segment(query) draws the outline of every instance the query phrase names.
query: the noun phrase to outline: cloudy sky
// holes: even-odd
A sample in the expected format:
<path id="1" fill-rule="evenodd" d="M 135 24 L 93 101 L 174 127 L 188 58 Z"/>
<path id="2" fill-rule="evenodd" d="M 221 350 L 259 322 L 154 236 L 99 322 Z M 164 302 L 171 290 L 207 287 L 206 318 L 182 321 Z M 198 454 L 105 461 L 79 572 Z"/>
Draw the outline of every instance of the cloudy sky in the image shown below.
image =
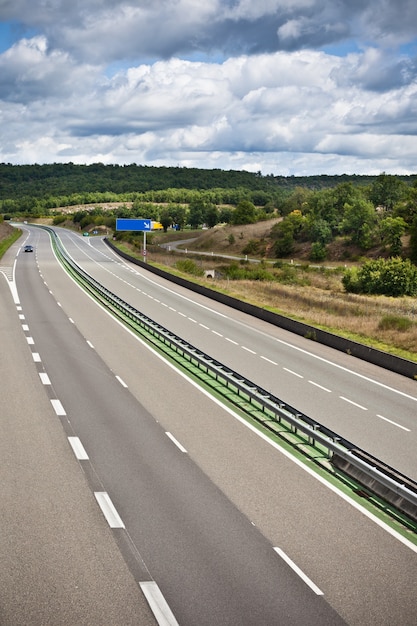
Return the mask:
<path id="1" fill-rule="evenodd" d="M 55 162 L 140 164 L 247 170 L 275 175 L 417 173 L 417 1 L 407 0 L 0 0 L 0 162 L 17 164 Z"/>

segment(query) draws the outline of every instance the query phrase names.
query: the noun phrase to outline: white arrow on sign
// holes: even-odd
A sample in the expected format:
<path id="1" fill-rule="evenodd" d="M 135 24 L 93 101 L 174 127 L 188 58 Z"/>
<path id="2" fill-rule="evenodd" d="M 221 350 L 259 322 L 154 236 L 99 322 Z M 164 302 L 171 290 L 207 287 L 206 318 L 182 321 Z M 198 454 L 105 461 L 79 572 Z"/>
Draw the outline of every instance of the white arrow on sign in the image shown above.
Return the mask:
<path id="1" fill-rule="evenodd" d="M 143 224 L 144 229 L 146 229 L 150 230 L 151 228 L 151 221 L 144 221 Z"/>

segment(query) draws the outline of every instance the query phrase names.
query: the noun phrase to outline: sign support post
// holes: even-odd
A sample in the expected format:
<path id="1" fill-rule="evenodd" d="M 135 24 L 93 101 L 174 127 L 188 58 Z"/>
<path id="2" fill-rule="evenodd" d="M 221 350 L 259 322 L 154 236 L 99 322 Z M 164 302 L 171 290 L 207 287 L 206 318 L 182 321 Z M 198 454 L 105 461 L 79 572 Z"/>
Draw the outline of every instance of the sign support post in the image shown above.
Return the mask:
<path id="1" fill-rule="evenodd" d="M 143 262 L 146 263 L 147 261 L 146 238 L 146 232 L 152 230 L 152 219 L 138 219 L 120 218 L 116 218 L 116 230 L 120 231 L 143 232 Z"/>

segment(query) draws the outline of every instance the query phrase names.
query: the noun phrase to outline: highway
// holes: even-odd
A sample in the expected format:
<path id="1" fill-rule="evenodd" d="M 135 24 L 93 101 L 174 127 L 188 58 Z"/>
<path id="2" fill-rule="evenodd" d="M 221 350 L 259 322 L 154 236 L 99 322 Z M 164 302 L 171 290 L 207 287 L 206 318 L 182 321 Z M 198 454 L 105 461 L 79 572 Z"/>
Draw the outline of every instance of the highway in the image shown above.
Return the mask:
<path id="1" fill-rule="evenodd" d="M 65 434 L 83 445 L 78 459 L 99 505 L 102 493 L 108 494 L 116 510 L 112 524 L 114 540 L 142 588 L 155 581 L 177 622 L 182 625 L 327 624 L 415 624 L 417 613 L 417 556 L 415 546 L 400 538 L 290 458 L 181 375 L 102 310 L 66 274 L 56 261 L 46 232 L 28 227 L 35 254 L 18 254 L 16 266 L 16 284 L 25 320 L 23 327 L 32 354 L 36 354 L 39 377 L 56 410 Z M 99 238 L 90 240 L 59 230 L 65 247 L 78 264 L 114 292 L 169 329 L 277 395 L 416 479 L 415 442 L 415 383 L 291 335 L 180 289 L 118 259 Z"/>
<path id="2" fill-rule="evenodd" d="M 197 347 L 298 409 L 309 415 L 417 481 L 417 383 L 349 356 L 296 336 L 214 302 L 181 289 L 117 258 L 101 239 L 92 239 L 90 247 L 64 231 L 62 238 L 68 250 L 78 264 L 108 288 L 148 316 Z"/>

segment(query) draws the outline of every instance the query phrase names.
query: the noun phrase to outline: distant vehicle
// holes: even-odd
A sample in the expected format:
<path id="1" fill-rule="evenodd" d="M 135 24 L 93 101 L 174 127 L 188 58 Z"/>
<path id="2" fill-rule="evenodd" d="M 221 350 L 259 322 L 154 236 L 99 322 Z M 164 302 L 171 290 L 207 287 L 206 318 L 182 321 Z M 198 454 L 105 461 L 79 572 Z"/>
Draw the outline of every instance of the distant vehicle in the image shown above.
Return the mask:
<path id="1" fill-rule="evenodd" d="M 30 245 L 26 245 L 24 248 L 24 252 L 33 252 L 33 247 Z"/>
<path id="2" fill-rule="evenodd" d="M 89 237 L 89 232 L 83 232 L 83 236 L 85 237 Z"/>

